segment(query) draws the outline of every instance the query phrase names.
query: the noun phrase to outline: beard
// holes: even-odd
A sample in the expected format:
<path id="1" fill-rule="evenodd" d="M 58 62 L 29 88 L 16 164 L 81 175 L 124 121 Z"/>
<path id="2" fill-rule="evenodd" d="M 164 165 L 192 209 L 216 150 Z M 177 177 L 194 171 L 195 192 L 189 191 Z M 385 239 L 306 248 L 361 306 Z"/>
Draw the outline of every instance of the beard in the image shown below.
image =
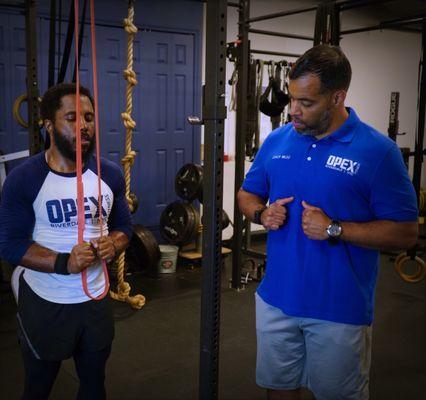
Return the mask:
<path id="1" fill-rule="evenodd" d="M 72 161 L 76 162 L 76 152 L 74 149 L 74 141 L 70 141 L 65 137 L 55 128 L 53 132 L 53 136 L 55 141 L 55 145 L 62 156 Z M 93 152 L 95 145 L 95 134 L 90 140 L 90 144 L 85 150 L 82 146 L 82 162 L 85 164 L 90 158 Z M 88 136 L 87 134 L 83 134 L 87 140 Z"/>
<path id="2" fill-rule="evenodd" d="M 305 126 L 304 128 L 300 129 L 295 128 L 297 132 L 303 135 L 308 136 L 316 136 L 321 135 L 327 131 L 330 126 L 331 122 L 331 113 L 330 109 L 326 109 L 321 115 L 320 119 L 314 124 L 310 125 L 303 123 Z"/>

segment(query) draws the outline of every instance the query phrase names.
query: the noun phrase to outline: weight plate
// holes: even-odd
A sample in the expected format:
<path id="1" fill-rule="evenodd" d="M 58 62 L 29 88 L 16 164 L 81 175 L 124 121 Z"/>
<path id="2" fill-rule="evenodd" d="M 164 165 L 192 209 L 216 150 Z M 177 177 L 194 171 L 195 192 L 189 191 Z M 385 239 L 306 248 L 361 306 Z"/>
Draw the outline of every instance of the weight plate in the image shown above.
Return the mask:
<path id="1" fill-rule="evenodd" d="M 230 224 L 230 219 L 228 215 L 224 209 L 222 209 L 222 214 L 221 229 L 223 230 L 227 228 Z M 201 220 L 204 226 L 204 214 L 201 219 Z"/>
<path id="2" fill-rule="evenodd" d="M 140 225 L 133 225 L 133 235 L 130 241 L 130 243 L 126 251 L 126 261 L 128 261 L 134 265 L 135 269 L 143 269 L 141 270 L 156 268 L 159 260 L 161 256 L 158 244 L 152 232 Z"/>
<path id="3" fill-rule="evenodd" d="M 198 212 L 191 204 L 179 202 L 174 202 L 167 206 L 161 215 L 160 220 L 160 233 L 170 244 L 185 244 L 194 241 L 200 221 Z"/>
<path id="4" fill-rule="evenodd" d="M 196 199 L 202 202 L 203 175 L 203 167 L 199 165 L 195 164 L 185 164 L 178 172 L 175 179 L 175 190 L 177 195 L 184 200 L 188 201 L 192 201 Z"/>

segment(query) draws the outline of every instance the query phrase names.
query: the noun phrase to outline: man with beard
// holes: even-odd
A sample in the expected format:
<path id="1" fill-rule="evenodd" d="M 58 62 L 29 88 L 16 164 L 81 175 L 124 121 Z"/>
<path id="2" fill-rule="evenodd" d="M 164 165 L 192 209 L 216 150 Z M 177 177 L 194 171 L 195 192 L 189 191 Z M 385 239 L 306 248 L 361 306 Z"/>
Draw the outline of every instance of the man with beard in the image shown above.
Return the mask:
<path id="1" fill-rule="evenodd" d="M 80 382 L 78 399 L 102 399 L 106 397 L 104 385 L 106 363 L 110 353 L 114 332 L 113 316 L 109 296 L 97 301 L 92 300 L 86 295 L 82 285 L 82 271 L 86 270 L 88 291 L 95 298 L 104 292 L 106 283 L 101 264 L 103 260 L 110 261 L 127 246 L 131 233 L 131 219 L 125 196 L 124 179 L 118 166 L 106 159 L 101 160 L 102 182 L 102 200 L 98 205 L 98 182 L 96 161 L 92 154 L 95 142 L 94 109 L 93 100 L 88 89 L 80 87 L 80 115 L 76 115 L 76 84 L 57 84 L 44 94 L 41 104 L 41 115 L 51 144 L 49 149 L 30 158 L 11 172 L 5 181 L 0 209 L 0 256 L 18 266 L 15 272 L 22 270 L 19 276 L 18 303 L 18 336 L 21 347 L 25 372 L 25 384 L 22 399 L 47 399 L 58 373 L 62 360 L 73 357 Z M 82 146 L 85 225 L 84 243 L 78 244 L 76 164 L 76 121 L 79 117 L 81 121 L 80 133 Z M 101 211 L 103 216 L 102 227 L 99 218 Z"/>
<path id="2" fill-rule="evenodd" d="M 240 210 L 252 221 L 263 225 L 268 232 L 266 274 L 256 293 L 257 365 L 256 378 L 258 385 L 267 388 L 268 399 L 300 399 L 302 386 L 311 388 L 317 400 L 351 399 L 364 400 L 369 398 L 368 390 L 374 293 L 378 267 L 380 249 L 410 249 L 417 241 L 417 206 L 415 193 L 398 148 L 394 142 L 360 120 L 353 109 L 345 107 L 344 102 L 351 78 L 350 62 L 338 47 L 320 45 L 309 50 L 297 60 L 290 72 L 289 93 L 291 98 L 290 111 L 292 122 L 273 131 L 264 142 L 238 194 Z"/>

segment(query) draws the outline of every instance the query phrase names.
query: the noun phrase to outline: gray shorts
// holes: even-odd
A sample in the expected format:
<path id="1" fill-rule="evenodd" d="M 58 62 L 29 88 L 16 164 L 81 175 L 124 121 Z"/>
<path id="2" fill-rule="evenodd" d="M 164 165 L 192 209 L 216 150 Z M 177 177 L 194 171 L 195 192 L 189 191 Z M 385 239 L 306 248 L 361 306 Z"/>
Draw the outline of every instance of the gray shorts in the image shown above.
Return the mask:
<path id="1" fill-rule="evenodd" d="M 266 303 L 256 294 L 257 365 L 256 372 L 256 381 L 259 386 L 270 389 L 281 390 L 292 390 L 303 386 L 309 388 L 314 394 L 317 400 L 367 400 L 369 396 L 368 384 L 371 355 L 371 327 L 345 324 L 315 319 L 291 317 L 285 314 L 281 310 Z"/>

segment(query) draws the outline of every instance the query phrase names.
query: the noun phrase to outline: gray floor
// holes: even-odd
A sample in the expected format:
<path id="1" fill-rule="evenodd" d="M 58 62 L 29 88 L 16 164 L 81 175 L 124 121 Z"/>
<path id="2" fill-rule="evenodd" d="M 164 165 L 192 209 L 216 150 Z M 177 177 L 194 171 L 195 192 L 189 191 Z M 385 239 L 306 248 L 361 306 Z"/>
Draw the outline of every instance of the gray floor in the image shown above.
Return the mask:
<path id="1" fill-rule="evenodd" d="M 179 399 L 186 400 L 198 398 L 199 319 L 200 315 L 200 288 L 201 270 L 197 268 L 191 270 L 180 265 L 176 274 L 155 277 L 133 276 L 130 280 L 136 288 L 140 287 L 147 298 L 147 305 L 141 311 L 133 311 L 125 304 L 115 302 L 116 334 L 112 355 L 107 368 L 107 386 L 109 399 L 125 400 L 138 399 Z M 388 256 L 383 256 L 376 298 L 376 317 L 373 336 L 373 352 L 371 376 L 371 400 L 426 400 L 426 281 L 414 285 L 403 282 L 395 273 Z M 239 292 L 227 288 L 227 277 L 230 273 L 230 267 L 225 266 L 221 304 L 220 377 L 220 399 L 264 399 L 264 392 L 254 384 L 255 355 L 254 300 L 255 283 L 250 283 L 245 291 Z M 19 351 L 15 337 L 14 304 L 10 294 L 3 293 L 0 299 L 0 399 L 18 399 L 24 376 Z M 78 384 L 72 362 L 65 361 L 50 398 L 61 400 L 74 398 Z"/>

